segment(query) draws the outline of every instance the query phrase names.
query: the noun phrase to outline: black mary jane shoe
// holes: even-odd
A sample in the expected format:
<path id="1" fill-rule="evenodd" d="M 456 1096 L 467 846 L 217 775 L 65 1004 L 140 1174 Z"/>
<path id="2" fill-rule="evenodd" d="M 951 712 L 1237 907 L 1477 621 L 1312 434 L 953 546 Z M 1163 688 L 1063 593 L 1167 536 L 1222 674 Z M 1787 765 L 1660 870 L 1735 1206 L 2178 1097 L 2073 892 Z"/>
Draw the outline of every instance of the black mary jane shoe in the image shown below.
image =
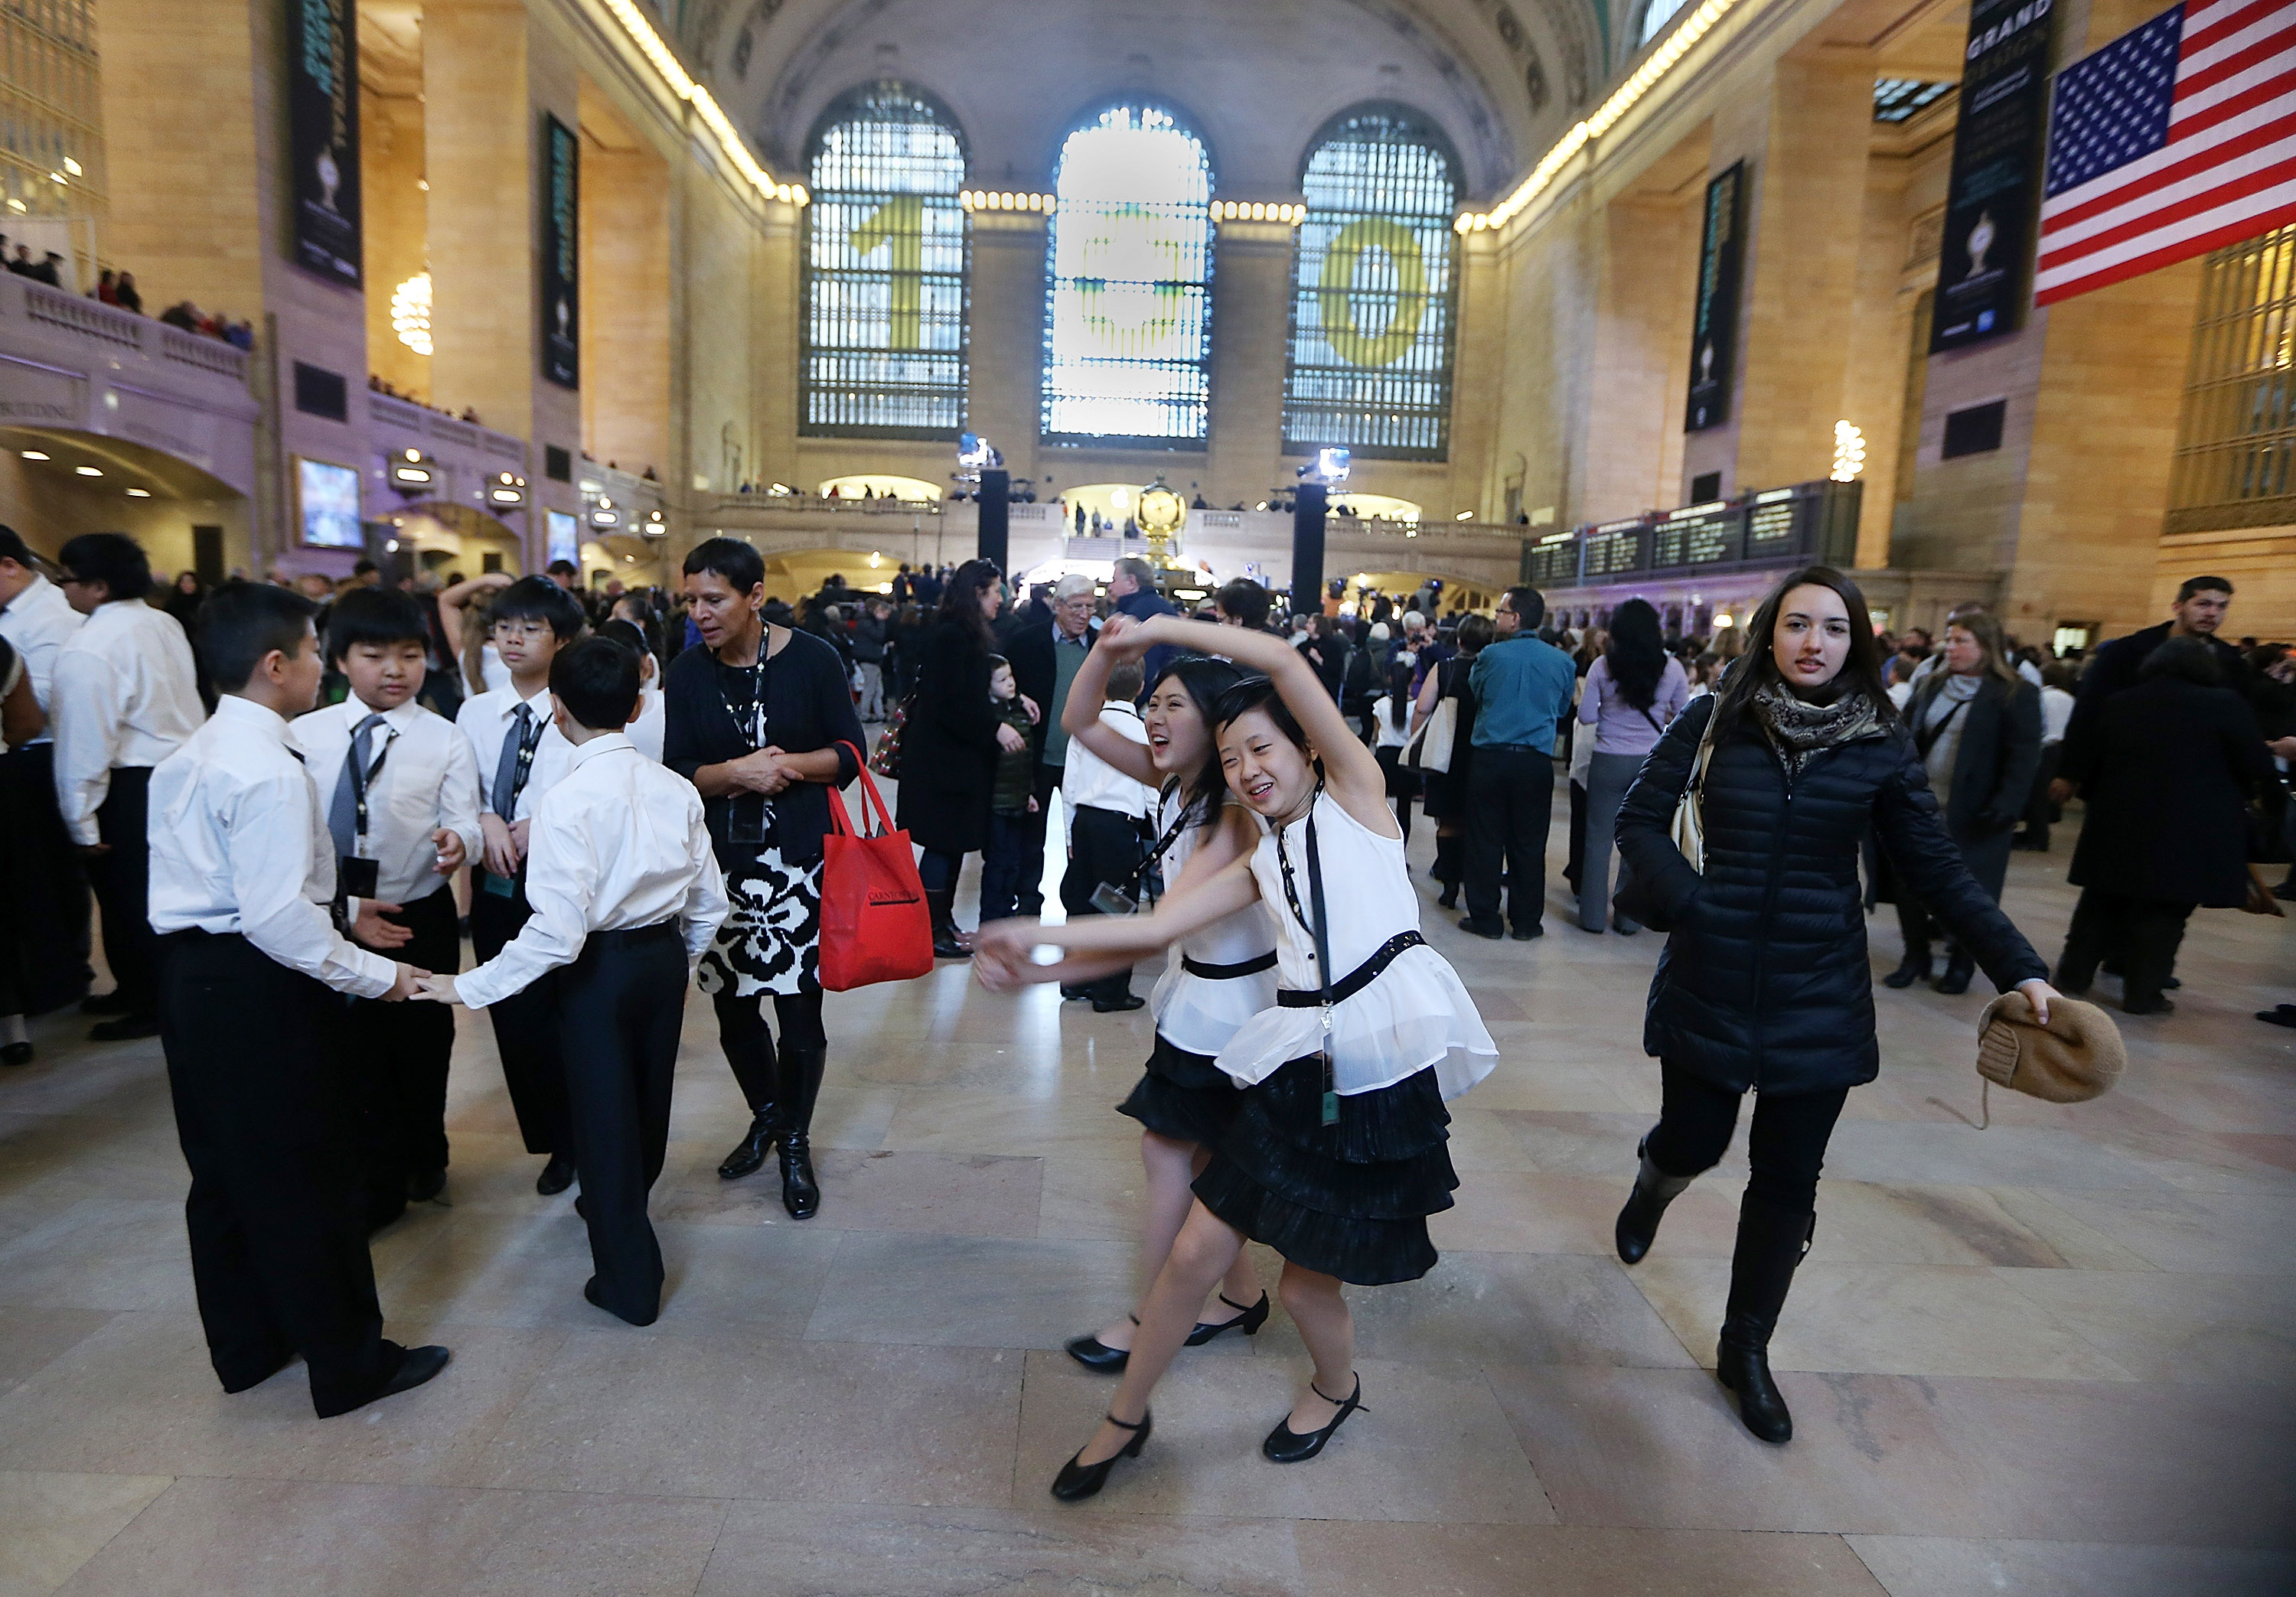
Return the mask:
<path id="1" fill-rule="evenodd" d="M 1128 1366 L 1129 1350 L 1108 1347 L 1093 1335 L 1084 1335 L 1070 1339 L 1064 1344 L 1064 1351 L 1078 1363 L 1095 1373 L 1120 1373 Z M 1140 1323 L 1136 1315 L 1128 1315 L 1135 1327 Z"/>
<path id="2" fill-rule="evenodd" d="M 1050 1489 L 1055 1498 L 1063 1502 L 1081 1502 L 1100 1493 L 1114 1463 L 1120 1458 L 1137 1458 L 1151 1434 L 1153 1416 L 1144 1409 L 1142 1420 L 1136 1423 L 1119 1421 L 1111 1414 L 1105 1416 L 1108 1422 L 1133 1434 L 1120 1451 L 1105 1460 L 1086 1466 L 1078 1462 L 1082 1449 L 1062 1466 Z"/>
<path id="3" fill-rule="evenodd" d="M 1235 1303 L 1218 1293 L 1219 1302 L 1242 1311 L 1236 1317 L 1218 1323 L 1197 1322 L 1186 1339 L 1185 1345 L 1191 1347 L 1205 1345 L 1227 1331 L 1237 1330 L 1248 1337 L 1256 1336 L 1270 1315 L 1270 1299 L 1264 1290 L 1257 1302 L 1249 1307 Z"/>
<path id="4" fill-rule="evenodd" d="M 1265 1438 L 1261 1452 L 1271 1462 L 1286 1463 L 1303 1462 L 1316 1457 L 1343 1422 L 1360 1408 L 1361 1381 L 1358 1374 L 1355 1389 L 1344 1402 L 1328 1397 L 1310 1382 L 1310 1390 L 1327 1402 L 1340 1402 L 1339 1411 L 1323 1429 L 1303 1435 L 1290 1430 L 1287 1415 Z"/>

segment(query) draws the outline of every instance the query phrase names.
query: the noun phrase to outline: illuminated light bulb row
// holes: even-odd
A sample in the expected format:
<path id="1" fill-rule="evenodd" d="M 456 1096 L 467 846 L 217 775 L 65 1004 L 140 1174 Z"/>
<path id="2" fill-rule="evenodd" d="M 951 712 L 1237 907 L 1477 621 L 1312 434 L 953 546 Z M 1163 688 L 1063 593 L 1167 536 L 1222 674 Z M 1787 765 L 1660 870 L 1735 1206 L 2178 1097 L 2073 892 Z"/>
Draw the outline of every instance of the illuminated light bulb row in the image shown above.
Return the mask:
<path id="1" fill-rule="evenodd" d="M 1051 194 L 967 190 L 961 192 L 960 201 L 965 210 L 999 210 L 1049 213 L 1055 209 L 1056 198 Z"/>
<path id="2" fill-rule="evenodd" d="M 431 280 L 428 272 L 411 277 L 399 284 L 392 291 L 390 307 L 391 323 L 399 340 L 413 351 L 426 357 L 433 354 L 430 323 L 432 304 Z"/>
<path id="3" fill-rule="evenodd" d="M 777 184 L 750 153 L 747 144 L 706 87 L 695 82 L 633 0 L 603 0 L 606 7 L 677 98 L 693 105 L 737 172 L 766 198 L 802 208 L 809 202 L 809 195 L 801 184 Z"/>
<path id="4" fill-rule="evenodd" d="M 1833 433 L 1834 439 L 1833 460 L 1831 479 L 1839 482 L 1853 481 L 1861 474 L 1866 461 L 1866 445 L 1862 430 L 1846 419 L 1834 423 Z"/>
<path id="5" fill-rule="evenodd" d="M 1578 154 L 1590 139 L 1605 135 L 1739 0 L 1702 0 L 1604 102 L 1593 116 L 1576 124 L 1539 161 L 1531 173 L 1502 203 L 1488 213 L 1464 213 L 1455 219 L 1455 230 L 1462 233 L 1504 226 L 1528 208 L 1566 162 Z"/>
<path id="6" fill-rule="evenodd" d="M 1270 221 L 1297 225 L 1305 220 L 1306 206 L 1299 204 L 1233 201 L 1222 201 L 1213 202 L 1212 214 L 1217 221 Z"/>

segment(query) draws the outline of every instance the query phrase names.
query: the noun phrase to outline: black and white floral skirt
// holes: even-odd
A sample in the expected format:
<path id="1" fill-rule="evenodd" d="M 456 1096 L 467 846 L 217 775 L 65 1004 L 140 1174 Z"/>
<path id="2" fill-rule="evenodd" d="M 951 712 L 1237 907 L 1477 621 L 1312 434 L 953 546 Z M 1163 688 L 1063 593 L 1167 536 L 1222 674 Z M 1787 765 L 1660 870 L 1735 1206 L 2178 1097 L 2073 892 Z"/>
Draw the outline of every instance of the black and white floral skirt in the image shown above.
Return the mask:
<path id="1" fill-rule="evenodd" d="M 818 950 L 820 929 L 819 864 L 794 865 L 784 863 L 776 848 L 768 848 L 754 859 L 725 872 L 730 913 L 698 965 L 697 984 L 705 995 L 788 996 L 818 990 Z"/>

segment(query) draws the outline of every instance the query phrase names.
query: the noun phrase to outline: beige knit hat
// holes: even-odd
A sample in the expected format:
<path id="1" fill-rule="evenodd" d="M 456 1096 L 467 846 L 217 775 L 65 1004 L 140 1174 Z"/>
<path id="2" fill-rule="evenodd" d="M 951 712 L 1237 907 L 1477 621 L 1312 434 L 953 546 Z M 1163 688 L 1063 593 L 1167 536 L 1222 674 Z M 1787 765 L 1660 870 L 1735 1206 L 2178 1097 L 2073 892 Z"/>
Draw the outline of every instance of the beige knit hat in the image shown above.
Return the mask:
<path id="1" fill-rule="evenodd" d="M 2036 1023 L 2030 1002 L 2021 991 L 2013 989 L 1991 1001 L 1980 1018 L 1977 1069 L 1988 1087 L 1995 1084 L 2052 1102 L 2080 1102 L 2100 1096 L 2116 1082 L 2126 1064 L 2125 1046 L 2114 1023 L 2105 1011 L 2092 1003 L 2060 996 L 2052 1001 L 2046 1027 Z"/>

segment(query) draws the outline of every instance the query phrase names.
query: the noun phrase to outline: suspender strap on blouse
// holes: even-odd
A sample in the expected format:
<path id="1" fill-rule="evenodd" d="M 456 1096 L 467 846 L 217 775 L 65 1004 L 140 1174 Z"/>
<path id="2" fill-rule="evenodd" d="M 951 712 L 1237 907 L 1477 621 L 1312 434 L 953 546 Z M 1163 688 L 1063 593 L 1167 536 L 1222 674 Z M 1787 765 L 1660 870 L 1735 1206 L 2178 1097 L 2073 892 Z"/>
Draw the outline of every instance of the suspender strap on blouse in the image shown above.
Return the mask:
<path id="1" fill-rule="evenodd" d="M 1276 997 L 1279 1006 L 1286 1008 L 1316 1008 L 1327 1002 L 1337 1004 L 1360 993 L 1406 949 L 1426 944 L 1421 931 L 1411 930 L 1396 934 L 1381 946 L 1367 960 L 1344 978 L 1326 989 L 1278 988 Z"/>
<path id="2" fill-rule="evenodd" d="M 1182 966 L 1185 972 L 1201 979 L 1218 980 L 1240 979 L 1273 968 L 1277 963 L 1277 954 L 1271 949 L 1256 958 L 1237 963 L 1220 964 L 1206 963 L 1183 954 Z"/>

